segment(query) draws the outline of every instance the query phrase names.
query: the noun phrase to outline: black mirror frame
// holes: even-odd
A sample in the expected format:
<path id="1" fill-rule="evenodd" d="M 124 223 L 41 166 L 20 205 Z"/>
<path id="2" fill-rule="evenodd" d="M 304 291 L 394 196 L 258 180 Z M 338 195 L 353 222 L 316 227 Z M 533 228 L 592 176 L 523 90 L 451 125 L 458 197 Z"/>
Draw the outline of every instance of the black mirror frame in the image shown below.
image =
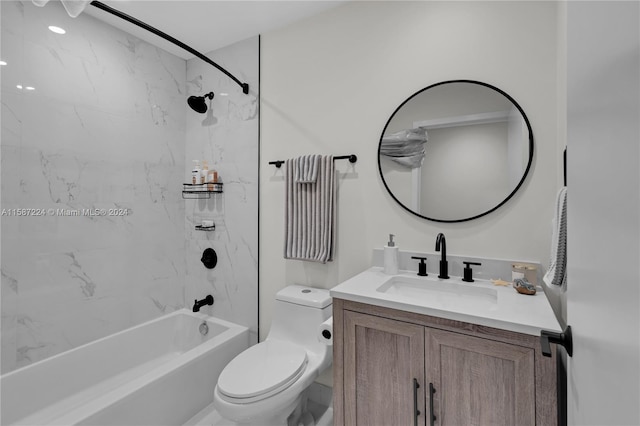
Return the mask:
<path id="1" fill-rule="evenodd" d="M 532 128 L 528 118 L 521 106 L 508 94 L 502 90 L 490 84 L 473 80 L 449 80 L 433 84 L 422 89 L 416 92 L 398 106 L 388 120 L 381 134 L 378 149 L 378 170 L 383 183 L 390 196 L 403 208 L 414 215 L 432 221 L 444 223 L 455 223 L 464 222 L 476 219 L 489 214 L 503 205 L 513 197 L 516 192 L 520 189 L 529 173 L 533 161 L 534 151 L 534 141 Z M 477 215 L 471 217 L 460 219 L 441 219 L 431 218 L 417 213 L 398 200 L 392 192 L 386 182 L 383 175 L 380 154 L 380 149 L 384 135 L 389 124 L 398 111 L 408 102 L 416 96 L 429 89 L 438 86 L 451 83 L 468 83 L 480 85 L 492 89 L 506 97 L 518 110 L 521 114 L 526 124 L 529 134 L 529 157 L 527 165 L 522 177 L 519 182 L 509 195 L 505 199 L 495 206 L 488 210 Z"/>

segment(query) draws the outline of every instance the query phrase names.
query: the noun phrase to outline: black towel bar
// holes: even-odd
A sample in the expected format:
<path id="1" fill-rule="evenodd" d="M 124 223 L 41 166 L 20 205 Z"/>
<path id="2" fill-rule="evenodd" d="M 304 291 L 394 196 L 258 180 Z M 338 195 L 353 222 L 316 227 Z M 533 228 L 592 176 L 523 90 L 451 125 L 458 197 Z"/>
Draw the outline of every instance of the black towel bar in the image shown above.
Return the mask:
<path id="1" fill-rule="evenodd" d="M 349 155 L 337 156 L 333 157 L 334 160 L 344 159 L 348 159 L 350 163 L 356 163 L 357 161 L 357 157 L 354 153 Z M 277 161 L 272 161 L 267 164 L 271 165 L 275 165 L 277 168 L 281 168 L 282 164 L 286 161 L 280 160 L 275 160 Z"/>

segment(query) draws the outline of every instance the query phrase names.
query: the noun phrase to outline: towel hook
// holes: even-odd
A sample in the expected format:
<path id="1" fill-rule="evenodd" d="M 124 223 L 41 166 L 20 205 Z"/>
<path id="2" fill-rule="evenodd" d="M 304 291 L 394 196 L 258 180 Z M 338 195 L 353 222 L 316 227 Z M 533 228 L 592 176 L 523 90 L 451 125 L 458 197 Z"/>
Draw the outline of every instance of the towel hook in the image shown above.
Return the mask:
<path id="1" fill-rule="evenodd" d="M 568 355 L 572 358 L 573 350 L 572 337 L 571 326 L 567 326 L 565 330 L 561 333 L 552 332 L 544 330 L 541 331 L 540 335 L 541 349 L 543 356 L 548 357 L 552 357 L 550 343 L 558 344 L 564 347 Z"/>

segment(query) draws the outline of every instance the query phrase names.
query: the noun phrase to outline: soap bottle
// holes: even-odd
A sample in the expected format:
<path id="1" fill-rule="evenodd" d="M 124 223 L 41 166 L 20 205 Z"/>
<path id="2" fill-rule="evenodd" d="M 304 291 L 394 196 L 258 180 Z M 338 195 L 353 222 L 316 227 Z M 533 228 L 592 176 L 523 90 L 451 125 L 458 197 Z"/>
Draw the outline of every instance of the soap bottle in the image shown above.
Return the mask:
<path id="1" fill-rule="evenodd" d="M 386 246 L 384 246 L 384 274 L 394 275 L 398 273 L 399 255 L 399 248 L 395 244 L 393 240 L 394 234 L 389 234 L 389 241 Z"/>
<path id="2" fill-rule="evenodd" d="M 217 179 L 217 173 L 214 169 L 209 169 L 207 175 L 206 182 L 207 180 L 207 190 L 209 191 L 213 191 L 214 189 L 214 183 Z M 214 178 L 215 175 L 215 180 Z"/>
<path id="3" fill-rule="evenodd" d="M 203 160 L 203 166 L 201 172 L 200 182 L 198 183 L 205 184 L 207 175 L 208 173 L 208 164 L 206 160 Z"/>
<path id="4" fill-rule="evenodd" d="M 192 172 L 192 184 L 196 185 L 200 183 L 200 176 L 201 172 L 199 162 L 198 160 L 193 160 L 194 164 L 194 166 Z"/>

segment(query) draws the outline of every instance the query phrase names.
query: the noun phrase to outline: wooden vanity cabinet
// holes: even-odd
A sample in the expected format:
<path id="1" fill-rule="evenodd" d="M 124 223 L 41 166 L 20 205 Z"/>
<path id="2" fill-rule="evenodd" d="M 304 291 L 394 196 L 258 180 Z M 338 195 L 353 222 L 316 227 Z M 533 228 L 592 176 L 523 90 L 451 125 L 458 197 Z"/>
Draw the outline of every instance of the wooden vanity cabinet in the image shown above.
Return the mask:
<path id="1" fill-rule="evenodd" d="M 540 351 L 538 337 L 450 320 L 334 298 L 333 305 L 334 355 L 334 425 L 386 426 L 397 425 L 557 425 L 556 359 L 543 357 Z"/>
<path id="2" fill-rule="evenodd" d="M 345 424 L 379 425 L 413 424 L 413 413 L 414 397 L 413 378 L 423 378 L 425 366 L 424 327 L 381 317 L 350 311 L 344 311 L 344 389 L 344 414 Z M 417 409 L 424 413 L 424 387 L 417 388 L 419 402 Z"/>

